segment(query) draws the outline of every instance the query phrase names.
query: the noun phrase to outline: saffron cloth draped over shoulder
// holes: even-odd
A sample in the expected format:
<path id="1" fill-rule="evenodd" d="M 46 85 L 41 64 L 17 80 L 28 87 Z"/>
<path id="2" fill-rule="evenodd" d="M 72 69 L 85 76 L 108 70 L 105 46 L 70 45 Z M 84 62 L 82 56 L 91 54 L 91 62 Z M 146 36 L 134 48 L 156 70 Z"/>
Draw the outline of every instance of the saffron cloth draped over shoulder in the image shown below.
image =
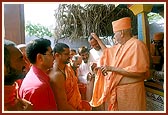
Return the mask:
<path id="1" fill-rule="evenodd" d="M 68 103 L 74 107 L 76 109 L 80 109 L 82 108 L 81 101 L 81 97 L 78 86 L 77 81 L 78 80 L 74 73 L 73 69 L 67 65 L 66 64 L 65 71 L 66 77 L 65 86 L 66 90 L 67 98 Z"/>
<path id="2" fill-rule="evenodd" d="M 102 56 L 100 60 L 100 66 L 106 65 L 107 66 L 111 66 L 119 68 L 123 68 L 125 71 L 130 72 L 146 72 L 146 75 L 144 76 L 148 77 L 149 75 L 149 56 L 147 48 L 144 43 L 143 43 L 136 38 L 134 37 L 133 37 L 127 41 L 124 45 L 119 44 L 105 49 Z M 124 76 L 120 74 L 118 74 L 114 72 L 108 72 L 108 75 L 104 76 L 100 70 L 99 69 L 96 75 L 95 82 L 94 86 L 92 99 L 90 102 L 90 104 L 94 107 L 96 107 L 100 105 L 104 102 L 107 101 L 108 103 L 108 110 L 118 110 L 117 101 L 117 94 L 116 96 L 117 91 L 117 87 L 120 81 Z"/>

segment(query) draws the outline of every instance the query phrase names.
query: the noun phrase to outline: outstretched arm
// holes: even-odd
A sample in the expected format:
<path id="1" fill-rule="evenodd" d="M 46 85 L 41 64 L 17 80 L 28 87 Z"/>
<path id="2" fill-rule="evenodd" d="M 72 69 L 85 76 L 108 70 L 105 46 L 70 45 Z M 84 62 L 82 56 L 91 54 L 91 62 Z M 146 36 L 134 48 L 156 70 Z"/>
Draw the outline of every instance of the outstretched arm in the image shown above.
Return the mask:
<path id="1" fill-rule="evenodd" d="M 103 73 L 106 72 L 115 72 L 124 76 L 130 77 L 134 78 L 132 77 L 140 77 L 145 76 L 145 72 L 128 72 L 126 71 L 122 68 L 118 68 L 110 66 L 104 66 L 100 68 Z"/>
<path id="2" fill-rule="evenodd" d="M 91 33 L 91 35 L 96 41 L 97 39 L 97 41 L 103 51 L 106 47 L 106 46 L 101 40 L 95 33 Z"/>

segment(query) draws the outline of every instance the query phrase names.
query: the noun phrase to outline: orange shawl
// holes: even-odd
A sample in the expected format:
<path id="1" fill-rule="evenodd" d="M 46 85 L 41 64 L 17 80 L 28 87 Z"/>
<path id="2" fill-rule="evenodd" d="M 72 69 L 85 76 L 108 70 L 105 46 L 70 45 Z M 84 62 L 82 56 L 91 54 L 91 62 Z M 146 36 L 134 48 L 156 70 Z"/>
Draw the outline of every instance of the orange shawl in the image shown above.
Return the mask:
<path id="1" fill-rule="evenodd" d="M 78 80 L 76 76 L 75 75 L 73 70 L 70 66 L 66 65 L 65 69 L 66 79 L 65 85 L 67 97 L 68 103 L 74 107 L 76 109 L 82 108 L 81 107 L 81 97 L 78 86 L 77 80 Z"/>
<path id="2" fill-rule="evenodd" d="M 4 105 L 6 110 L 8 110 L 8 108 L 13 108 L 11 107 L 15 106 L 16 102 L 17 102 L 18 94 L 18 88 L 16 83 L 12 85 L 5 85 L 4 88 Z"/>
<path id="3" fill-rule="evenodd" d="M 100 60 L 100 65 L 102 66 L 104 65 L 117 67 L 122 68 L 128 72 L 144 72 L 148 73 L 149 69 L 149 55 L 148 50 L 144 43 L 135 38 L 131 38 L 131 39 L 127 41 L 124 45 L 119 44 L 111 47 L 112 48 L 106 48 L 104 51 L 102 56 Z M 95 79 L 95 83 L 94 86 L 92 99 L 90 102 L 90 104 L 94 107 L 96 107 L 100 105 L 104 102 L 107 101 L 108 103 L 108 110 L 118 110 L 117 99 L 116 94 L 117 88 L 116 88 L 123 76 L 114 72 L 109 72 L 108 75 L 104 76 L 98 69 L 97 75 Z"/>

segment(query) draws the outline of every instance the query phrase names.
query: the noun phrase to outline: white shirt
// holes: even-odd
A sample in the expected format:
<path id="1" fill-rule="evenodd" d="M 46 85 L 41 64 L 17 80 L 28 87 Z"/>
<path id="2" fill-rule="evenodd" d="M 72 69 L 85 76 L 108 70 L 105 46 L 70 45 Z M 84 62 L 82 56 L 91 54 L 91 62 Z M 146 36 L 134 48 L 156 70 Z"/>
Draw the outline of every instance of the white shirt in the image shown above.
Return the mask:
<path id="1" fill-rule="evenodd" d="M 83 59 L 82 62 L 78 69 L 78 78 L 79 82 L 86 84 L 87 84 L 87 75 L 90 71 L 91 72 L 90 66 L 90 62 L 89 61 L 86 63 L 84 63 Z"/>
<path id="2" fill-rule="evenodd" d="M 103 50 L 101 49 L 98 51 L 93 48 L 90 50 L 90 54 L 89 58 L 90 62 L 93 62 L 98 64 L 98 62 L 99 62 L 101 57 L 103 53 Z M 110 45 L 106 45 L 106 47 L 112 47 Z"/>
<path id="3" fill-rule="evenodd" d="M 99 51 L 98 51 L 93 48 L 90 50 L 90 53 L 89 58 L 90 62 L 92 62 L 96 63 L 100 60 L 100 56 L 101 57 L 103 52 L 101 48 Z"/>
<path id="4" fill-rule="evenodd" d="M 86 62 L 85 64 L 83 60 L 78 70 L 78 80 L 83 83 L 87 84 L 87 75 L 89 72 L 92 73 L 91 66 L 93 63 L 97 63 L 98 65 L 101 56 L 103 52 L 104 51 L 100 50 L 98 51 L 92 48 L 89 53 L 89 56 L 87 64 Z"/>

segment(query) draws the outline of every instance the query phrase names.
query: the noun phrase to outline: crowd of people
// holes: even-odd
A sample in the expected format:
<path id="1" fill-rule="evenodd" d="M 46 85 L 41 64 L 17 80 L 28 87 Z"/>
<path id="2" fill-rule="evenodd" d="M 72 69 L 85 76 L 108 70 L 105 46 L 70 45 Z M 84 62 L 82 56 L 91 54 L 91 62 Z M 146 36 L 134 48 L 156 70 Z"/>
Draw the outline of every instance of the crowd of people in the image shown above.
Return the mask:
<path id="1" fill-rule="evenodd" d="M 4 107 L 5 111 L 47 111 L 120 111 L 146 111 L 146 105 L 144 81 L 149 77 L 150 62 L 149 57 L 149 52 L 146 45 L 135 36 L 132 35 L 131 28 L 131 17 L 123 17 L 112 22 L 115 44 L 109 47 L 103 43 L 96 33 L 91 33 L 88 42 L 91 46 L 91 50 L 85 46 L 81 46 L 77 51 L 70 47 L 65 43 L 56 43 L 52 50 L 50 40 L 41 38 L 30 41 L 27 45 L 18 45 L 8 40 L 4 39 Z"/>

